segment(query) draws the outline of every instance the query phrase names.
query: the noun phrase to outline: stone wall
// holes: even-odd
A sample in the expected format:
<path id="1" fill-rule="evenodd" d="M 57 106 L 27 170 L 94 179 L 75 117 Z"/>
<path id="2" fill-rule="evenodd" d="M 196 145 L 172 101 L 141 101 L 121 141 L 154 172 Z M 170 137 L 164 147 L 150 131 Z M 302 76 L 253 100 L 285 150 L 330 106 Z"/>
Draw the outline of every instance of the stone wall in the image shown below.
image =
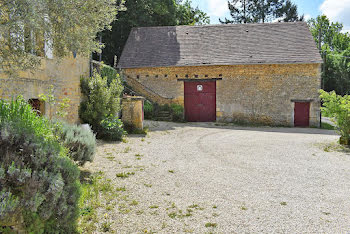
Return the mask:
<path id="1" fill-rule="evenodd" d="M 79 121 L 78 111 L 81 99 L 80 82 L 80 77 L 83 75 L 89 75 L 89 59 L 79 57 L 75 58 L 71 57 L 69 58 L 65 58 L 59 61 L 52 59 L 43 59 L 40 67 L 34 71 L 20 72 L 14 77 L 9 77 L 5 74 L 0 72 L 0 99 L 11 99 L 21 94 L 26 99 L 38 99 L 40 94 L 47 94 L 50 86 L 53 85 L 54 89 L 54 94 L 58 101 L 60 101 L 65 98 L 70 98 L 70 106 L 66 120 L 72 123 L 78 123 Z M 55 109 L 46 104 L 45 105 L 45 115 L 54 117 Z"/>
<path id="2" fill-rule="evenodd" d="M 294 104 L 291 100 L 311 100 L 310 117 L 310 126 L 319 126 L 319 108 L 320 104 L 318 91 L 320 88 L 320 81 L 321 77 L 320 64 L 274 64 L 270 65 L 245 65 L 221 66 L 173 67 L 123 69 L 125 81 L 136 80 L 144 86 L 151 89 L 165 98 L 169 99 L 169 103 L 174 102 L 184 105 L 184 82 L 177 79 L 200 79 L 223 78 L 217 81 L 217 120 L 226 122 L 235 121 L 261 122 L 265 124 L 294 126 Z"/>
<path id="3" fill-rule="evenodd" d="M 140 130 L 144 129 L 143 128 L 144 115 L 143 114 L 143 107 L 144 99 L 143 97 L 127 96 L 129 97 L 124 97 L 122 100 L 122 122 L 126 125 L 128 125 Z"/>

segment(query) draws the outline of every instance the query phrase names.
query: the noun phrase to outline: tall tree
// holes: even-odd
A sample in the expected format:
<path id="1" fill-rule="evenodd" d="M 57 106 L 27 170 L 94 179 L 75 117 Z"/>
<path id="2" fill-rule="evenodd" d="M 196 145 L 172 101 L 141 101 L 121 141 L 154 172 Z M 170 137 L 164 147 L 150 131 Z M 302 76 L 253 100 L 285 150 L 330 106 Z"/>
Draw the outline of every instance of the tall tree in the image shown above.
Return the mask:
<path id="1" fill-rule="evenodd" d="M 63 57 L 72 52 L 89 55 L 92 51 L 98 51 L 100 48 L 99 44 L 95 42 L 95 37 L 98 32 L 108 28 L 110 23 L 114 20 L 119 7 L 122 5 L 123 1 L 116 4 L 115 0 L 76 0 L 72 1 L 68 0 L 1 0 L 0 5 L 0 65 L 3 70 L 10 71 L 33 68 L 40 63 L 41 58 L 37 56 L 42 54 L 43 47 L 50 48 L 56 57 Z"/>
<path id="2" fill-rule="evenodd" d="M 298 15 L 297 6 L 289 0 L 233 0 L 228 2 L 228 5 L 232 19 L 233 20 L 225 19 L 224 21 L 220 20 L 222 24 L 223 23 L 263 23 L 275 21 L 283 21 L 288 22 L 295 21 L 299 21 L 303 20 L 303 16 L 299 17 Z"/>
<path id="3" fill-rule="evenodd" d="M 254 5 L 253 0 L 233 0 L 230 2 L 229 0 L 228 5 L 232 19 L 232 20 L 227 19 L 226 17 L 224 21 L 220 19 L 218 20 L 222 23 L 228 24 L 229 23 L 247 23 L 254 22 L 254 18 L 252 12 Z"/>
<path id="4" fill-rule="evenodd" d="M 209 23 L 209 17 L 202 11 L 197 8 L 192 8 L 190 0 L 183 1 L 175 0 L 127 0 L 125 4 L 126 11 L 121 12 L 117 15 L 116 20 L 112 25 L 112 30 L 106 30 L 102 33 L 103 43 L 105 44 L 105 48 L 103 49 L 102 60 L 107 64 L 114 65 L 114 56 L 120 57 L 125 44 L 131 30 L 134 27 L 163 26 L 188 25 L 201 24 L 205 24 Z"/>
<path id="5" fill-rule="evenodd" d="M 327 91 L 335 91 L 340 95 L 350 94 L 350 34 L 342 32 L 343 28 L 342 24 L 337 22 L 333 23 L 324 15 L 318 17 L 315 19 L 310 19 L 308 22 L 311 32 L 318 46 L 320 45 L 320 51 L 324 60 L 322 76 L 323 89 Z"/>

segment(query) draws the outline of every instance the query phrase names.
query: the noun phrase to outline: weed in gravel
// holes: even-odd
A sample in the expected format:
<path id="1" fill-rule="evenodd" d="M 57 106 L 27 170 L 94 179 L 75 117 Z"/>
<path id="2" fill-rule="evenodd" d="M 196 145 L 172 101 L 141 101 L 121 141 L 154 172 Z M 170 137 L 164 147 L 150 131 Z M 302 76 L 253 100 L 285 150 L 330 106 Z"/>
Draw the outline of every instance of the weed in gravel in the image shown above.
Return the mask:
<path id="1" fill-rule="evenodd" d="M 122 141 L 124 143 L 128 143 L 128 140 L 125 138 L 123 138 Z"/>
<path id="2" fill-rule="evenodd" d="M 176 212 L 172 212 L 168 214 L 169 217 L 173 219 L 175 219 L 177 215 L 177 213 Z"/>
<path id="3" fill-rule="evenodd" d="M 143 138 L 140 140 L 143 142 L 146 140 Z"/>
<path id="4" fill-rule="evenodd" d="M 144 183 L 144 186 L 150 188 L 152 187 L 152 184 L 150 184 Z"/>
<path id="5" fill-rule="evenodd" d="M 168 170 L 169 173 L 174 173 L 174 170 Z"/>
<path id="6" fill-rule="evenodd" d="M 280 205 L 286 206 L 288 204 L 285 202 L 281 202 Z"/>
<path id="7" fill-rule="evenodd" d="M 217 207 L 217 205 L 213 205 L 213 208 L 216 209 Z"/>
<path id="8" fill-rule="evenodd" d="M 323 211 L 321 212 L 325 215 L 330 215 L 332 213 L 328 212 L 323 212 Z"/>
<path id="9" fill-rule="evenodd" d="M 205 227 L 209 228 L 210 227 L 216 228 L 217 227 L 217 223 L 211 223 L 209 222 L 205 224 Z"/>
<path id="10" fill-rule="evenodd" d="M 101 226 L 101 231 L 104 232 L 110 232 L 111 231 L 111 227 L 112 223 L 110 222 L 106 222 L 108 221 L 104 222 L 103 222 Z"/>
<path id="11" fill-rule="evenodd" d="M 160 207 L 157 205 L 152 205 L 148 208 L 152 209 L 156 209 Z"/>
<path id="12" fill-rule="evenodd" d="M 131 148 L 130 147 L 126 147 L 123 152 L 123 153 L 127 153 L 131 151 Z"/>
<path id="13" fill-rule="evenodd" d="M 128 169 L 129 169 L 133 167 L 134 166 L 128 165 L 124 166 L 121 168 Z"/>
<path id="14" fill-rule="evenodd" d="M 111 156 L 107 157 L 104 157 L 107 159 L 111 161 L 115 161 L 115 157 Z"/>
<path id="15" fill-rule="evenodd" d="M 135 156 L 137 160 L 142 160 L 140 159 L 144 156 L 140 154 L 135 154 Z"/>
<path id="16" fill-rule="evenodd" d="M 124 187 L 117 187 L 116 190 L 118 192 L 122 191 L 126 191 L 126 188 Z"/>
<path id="17" fill-rule="evenodd" d="M 220 215 L 216 213 L 213 213 L 212 216 L 214 217 L 218 217 Z"/>
<path id="18" fill-rule="evenodd" d="M 136 215 L 141 215 L 145 212 L 142 210 L 138 210 L 134 213 L 136 213 Z"/>
<path id="19" fill-rule="evenodd" d="M 139 204 L 139 202 L 135 200 L 133 200 L 130 204 L 130 205 L 135 206 Z"/>
<path id="20" fill-rule="evenodd" d="M 240 209 L 244 211 L 248 210 L 248 208 L 244 206 L 239 207 L 242 208 Z"/>
<path id="21" fill-rule="evenodd" d="M 135 175 L 135 172 L 120 172 L 122 173 L 118 173 L 117 172 L 116 177 L 121 178 L 127 178 L 132 175 Z"/>
<path id="22" fill-rule="evenodd" d="M 95 233 L 99 222 L 99 218 L 96 210 L 106 210 L 113 209 L 113 204 L 108 204 L 104 207 L 104 203 L 109 200 L 114 194 L 114 188 L 110 180 L 103 178 L 104 172 L 99 172 L 92 175 L 89 179 L 82 183 L 82 193 L 79 202 L 80 213 L 78 223 L 78 228 L 80 233 Z"/>
<path id="23" fill-rule="evenodd" d="M 167 227 L 167 223 L 165 222 L 163 222 L 162 225 L 161 229 L 165 229 Z"/>

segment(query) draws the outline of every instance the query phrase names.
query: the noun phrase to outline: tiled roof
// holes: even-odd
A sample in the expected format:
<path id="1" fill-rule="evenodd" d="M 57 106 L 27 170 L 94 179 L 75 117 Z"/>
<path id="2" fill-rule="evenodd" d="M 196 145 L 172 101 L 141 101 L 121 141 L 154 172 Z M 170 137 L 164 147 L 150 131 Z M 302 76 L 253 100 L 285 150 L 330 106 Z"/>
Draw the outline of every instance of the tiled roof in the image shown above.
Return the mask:
<path id="1" fill-rule="evenodd" d="M 321 57 L 306 22 L 294 22 L 292 23 L 241 24 L 220 25 L 188 26 L 148 27 L 135 28 L 131 31 L 118 65 L 118 68 L 158 67 L 185 66 L 222 65 L 255 64 L 283 64 L 306 63 L 322 63 Z"/>

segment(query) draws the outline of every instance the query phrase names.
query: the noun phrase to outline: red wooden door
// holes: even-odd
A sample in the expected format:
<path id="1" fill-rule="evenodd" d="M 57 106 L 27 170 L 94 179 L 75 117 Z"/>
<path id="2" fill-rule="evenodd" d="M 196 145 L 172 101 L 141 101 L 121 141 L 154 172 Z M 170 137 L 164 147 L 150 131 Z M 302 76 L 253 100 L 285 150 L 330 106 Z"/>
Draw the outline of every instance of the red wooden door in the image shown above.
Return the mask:
<path id="1" fill-rule="evenodd" d="M 193 81 L 184 83 L 185 103 L 185 117 L 188 122 L 211 122 L 216 121 L 216 81 Z"/>
<path id="2" fill-rule="evenodd" d="M 295 103 L 294 118 L 294 123 L 295 127 L 309 127 L 310 106 L 310 103 L 308 102 L 297 102 Z"/>

